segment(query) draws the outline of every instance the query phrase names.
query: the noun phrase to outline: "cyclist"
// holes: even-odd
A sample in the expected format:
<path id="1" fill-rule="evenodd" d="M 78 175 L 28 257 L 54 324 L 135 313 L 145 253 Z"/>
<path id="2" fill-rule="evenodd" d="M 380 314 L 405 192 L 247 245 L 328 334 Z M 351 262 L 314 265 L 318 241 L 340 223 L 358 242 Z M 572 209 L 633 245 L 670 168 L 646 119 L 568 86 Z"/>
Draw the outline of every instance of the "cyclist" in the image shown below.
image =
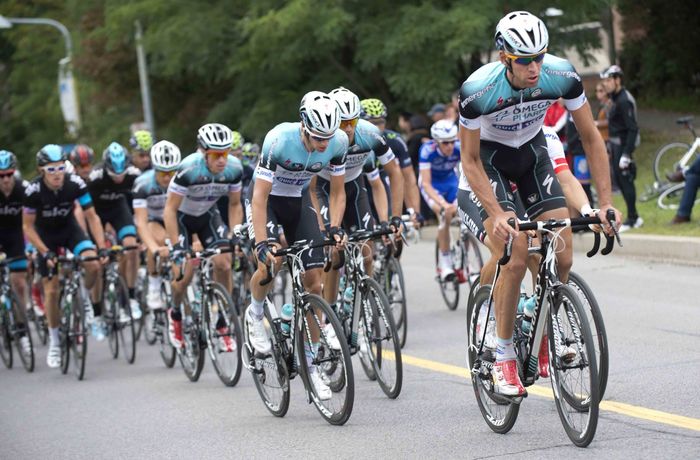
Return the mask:
<path id="1" fill-rule="evenodd" d="M 450 281 L 454 279 L 455 275 L 450 249 L 450 224 L 453 218 L 457 213 L 457 191 L 459 179 L 456 173 L 456 168 L 460 161 L 460 148 L 457 141 L 458 129 L 451 120 L 443 119 L 434 123 L 431 128 L 432 141 L 426 143 L 420 148 L 419 161 L 421 191 L 424 199 L 436 216 L 441 216 L 442 221 L 438 227 L 438 245 L 439 249 L 438 264 L 439 277 L 444 281 Z M 463 277 L 462 271 L 457 275 Z"/>
<path id="2" fill-rule="evenodd" d="M 154 141 L 153 137 L 150 131 L 144 130 L 138 130 L 133 133 L 129 140 L 131 159 L 132 164 L 141 171 L 146 171 L 151 169 L 150 149 L 152 148 Z"/>
<path id="3" fill-rule="evenodd" d="M 389 221 L 397 232 L 402 226 L 401 216 L 403 207 L 403 178 L 393 152 L 389 147 L 378 128 L 368 121 L 360 119 L 361 107 L 359 97 L 345 88 L 339 87 L 329 93 L 330 97 L 335 100 L 339 108 L 340 120 L 339 128 L 347 135 L 349 143 L 346 159 L 345 180 L 345 194 L 346 200 L 342 223 L 345 230 L 350 231 L 358 229 L 373 229 L 375 224 L 362 176 L 364 165 L 369 154 L 374 154 L 389 176 L 392 199 L 391 208 L 387 209 L 386 191 L 377 177 L 372 186 L 375 205 L 383 226 L 389 226 Z M 312 200 L 322 221 L 327 232 L 331 226 L 328 213 L 330 197 L 330 171 L 322 171 L 310 182 L 313 191 Z M 324 285 L 324 298 L 332 306 L 337 299 L 339 278 L 338 270 L 330 270 L 325 274 Z M 367 247 L 369 253 L 365 254 L 365 264 L 368 274 L 372 273 L 372 261 L 371 247 Z M 328 328 L 331 345 L 340 348 L 333 335 L 333 327 Z"/>
<path id="4" fill-rule="evenodd" d="M 101 222 L 94 209 L 90 194 L 84 182 L 79 176 L 65 173 L 65 157 L 60 146 L 51 143 L 43 147 L 36 155 L 40 175 L 29 183 L 25 190 L 23 217 L 23 230 L 28 240 L 37 250 L 39 257 L 38 269 L 42 277 L 50 339 L 47 357 L 47 365 L 52 368 L 59 368 L 61 357 L 58 328 L 59 322 L 58 297 L 59 293 L 59 276 L 48 277 L 49 271 L 54 269 L 56 261 L 56 253 L 61 246 L 71 250 L 74 254 L 88 257 L 96 255 L 95 246 L 75 220 L 74 213 L 74 201 L 77 200 L 84 211 L 90 230 L 100 247 L 104 246 L 103 230 Z M 95 261 L 83 263 L 85 288 L 90 289 L 95 285 L 100 273 L 100 264 Z M 98 297 L 93 297 L 93 302 L 97 309 Z"/>
<path id="5" fill-rule="evenodd" d="M 87 183 L 89 180 L 89 176 L 92 170 L 92 165 L 94 158 L 94 150 L 87 145 L 83 144 L 79 144 L 74 146 L 70 153 L 68 158 L 74 169 L 75 174 L 79 176 Z"/>
<path id="6" fill-rule="evenodd" d="M 193 236 L 197 235 L 202 245 L 208 247 L 229 244 L 230 230 L 242 221 L 242 213 L 240 197 L 242 170 L 240 161 L 231 155 L 232 133 L 227 126 L 211 122 L 199 128 L 197 138 L 198 150 L 188 156 L 180 163 L 175 176 L 169 184 L 163 217 L 167 236 L 173 244 L 171 257 L 179 263 L 184 252 L 190 249 Z M 171 343 L 176 347 L 182 347 L 182 313 L 180 307 L 185 291 L 193 276 L 193 265 L 185 264 L 182 280 L 177 281 L 183 267 L 177 262 L 173 270 L 173 307 L 169 311 L 169 334 Z M 232 282 L 231 271 L 232 261 L 230 252 L 213 257 L 214 280 L 222 284 L 228 292 L 232 292 Z M 222 316 L 227 312 L 220 311 L 216 326 L 224 341 L 227 351 L 233 351 L 234 343 L 228 332 L 226 319 Z M 224 223 L 215 202 L 223 195 L 228 195 L 228 226 Z"/>
<path id="7" fill-rule="evenodd" d="M 17 167 L 17 159 L 14 153 L 6 150 L 0 150 L 0 252 L 4 253 L 7 258 L 19 258 L 9 263 L 10 275 L 10 282 L 19 304 L 20 310 L 15 312 L 18 327 L 23 330 L 26 319 L 25 300 L 27 292 L 27 262 L 24 250 L 24 239 L 22 229 L 22 204 L 27 183 L 16 177 Z M 30 349 L 30 342 L 26 336 L 21 336 L 20 341 L 22 348 L 28 353 Z"/>
<path id="8" fill-rule="evenodd" d="M 330 185 L 329 212 L 330 227 L 329 234 L 340 243 L 345 239 L 344 231 L 340 228 L 345 204 L 344 176 L 345 172 L 345 156 L 348 149 L 348 137 L 342 130 L 338 130 L 340 119 L 338 104 L 327 94 L 317 91 L 311 91 L 302 98 L 299 110 L 301 122 L 279 124 L 266 134 L 250 193 L 246 201 L 248 222 L 253 230 L 251 237 L 255 242 L 255 250 L 258 262 L 257 269 L 251 280 L 251 303 L 245 314 L 251 344 L 258 354 L 270 354 L 271 346 L 263 321 L 264 312 L 263 303 L 273 283 L 261 287 L 260 282 L 266 278 L 268 267 L 273 263 L 274 251 L 278 244 L 277 225 L 281 226 L 288 241 L 305 240 L 309 242 L 321 242 L 323 238 L 318 218 L 312 205 L 308 184 L 312 177 L 324 170 L 328 172 Z M 323 251 L 317 249 L 303 252 L 301 257 L 305 270 L 303 281 L 306 291 L 321 295 L 321 268 L 324 263 Z M 306 350 L 310 368 L 312 381 L 320 398 L 325 400 L 331 397 L 331 390 L 321 378 L 320 373 L 311 363 L 312 351 Z M 313 346 L 318 347 L 321 331 L 310 321 Z"/>
<path id="9" fill-rule="evenodd" d="M 93 199 L 95 210 L 104 225 L 110 224 L 116 233 L 117 240 L 124 246 L 133 246 L 137 244 L 136 229 L 130 207 L 131 192 L 136 178 L 142 173 L 137 167 L 130 165 L 130 158 L 125 148 L 117 142 L 113 142 L 103 151 L 103 161 L 94 168 L 90 174 L 88 188 Z M 138 265 L 138 251 L 132 250 L 125 253 L 120 264 L 120 271 L 124 276 L 127 286 L 132 315 L 133 319 L 140 319 L 142 315 L 139 303 L 135 296 L 135 289 Z M 102 281 L 100 278 L 95 288 L 101 293 Z M 100 315 L 100 311 L 95 311 L 96 320 Z M 102 326 L 101 321 L 97 326 Z"/>
<path id="10" fill-rule="evenodd" d="M 399 164 L 403 178 L 404 190 L 404 203 L 407 211 L 417 224 L 423 221 L 420 213 L 420 198 L 418 186 L 411 159 L 408 153 L 407 145 L 399 133 L 386 129 L 386 119 L 388 115 L 387 108 L 381 100 L 372 98 L 374 99 L 365 99 L 361 101 L 361 118 L 368 121 L 373 124 L 379 129 L 387 144 L 394 154 Z M 383 178 L 387 175 L 382 171 Z"/>
<path id="11" fill-rule="evenodd" d="M 141 174 L 135 181 L 133 192 L 133 200 L 134 218 L 139 237 L 146 247 L 147 253 L 148 286 L 147 299 L 147 304 L 151 310 L 159 310 L 164 308 L 160 293 L 161 279 L 158 268 L 155 264 L 154 255 L 158 254 L 163 258 L 167 257 L 169 252 L 165 242 L 166 234 L 163 219 L 163 212 L 167 196 L 168 186 L 181 161 L 181 153 L 179 147 L 166 140 L 162 140 L 153 145 L 150 151 L 151 163 L 153 168 Z"/>
<path id="12" fill-rule="evenodd" d="M 510 262 L 503 269 L 494 289 L 497 335 L 496 360 L 493 370 L 496 391 L 509 397 L 527 394 L 518 375 L 512 339 L 519 288 L 525 272 L 527 253 L 527 239 L 511 226 L 508 220 L 517 218 L 509 181 L 516 183 L 530 219 L 568 218 L 566 203 L 547 155 L 546 142 L 541 128 L 547 108 L 561 96 L 579 131 L 598 190 L 601 218 L 607 225 L 606 210 L 613 209 L 619 224 L 619 212 L 612 207 L 608 166 L 604 143 L 594 123 L 580 78 L 568 61 L 547 54 L 548 33 L 543 21 L 528 12 L 518 11 L 507 14 L 496 27 L 495 41 L 499 54 L 499 61 L 487 64 L 472 74 L 462 86 L 460 94 L 460 135 L 463 170 L 476 197 L 483 207 L 481 214 L 488 236 L 494 243 L 497 258 L 504 252 L 499 243 L 513 237 L 513 250 Z M 570 230 L 562 232 L 566 249 L 557 255 L 561 280 L 566 282 L 571 264 L 571 234 Z"/>

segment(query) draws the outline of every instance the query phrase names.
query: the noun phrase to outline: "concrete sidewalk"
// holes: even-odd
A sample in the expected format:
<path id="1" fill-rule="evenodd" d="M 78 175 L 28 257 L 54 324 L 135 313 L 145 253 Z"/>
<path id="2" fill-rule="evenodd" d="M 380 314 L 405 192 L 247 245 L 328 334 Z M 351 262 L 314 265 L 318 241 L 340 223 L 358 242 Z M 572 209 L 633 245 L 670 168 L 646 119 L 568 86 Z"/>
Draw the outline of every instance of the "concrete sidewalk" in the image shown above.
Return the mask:
<path id="1" fill-rule="evenodd" d="M 621 236 L 623 247 L 616 246 L 610 256 L 621 257 L 627 257 L 650 260 L 656 262 L 662 262 L 685 265 L 700 266 L 700 238 L 692 237 L 682 237 L 651 235 L 638 235 L 624 232 Z M 593 233 L 576 233 L 573 240 L 574 252 L 587 253 L 593 246 Z M 428 241 L 434 240 L 437 232 L 437 226 L 431 226 L 421 229 L 421 239 Z M 604 247 L 606 241 L 602 238 L 600 250 Z"/>

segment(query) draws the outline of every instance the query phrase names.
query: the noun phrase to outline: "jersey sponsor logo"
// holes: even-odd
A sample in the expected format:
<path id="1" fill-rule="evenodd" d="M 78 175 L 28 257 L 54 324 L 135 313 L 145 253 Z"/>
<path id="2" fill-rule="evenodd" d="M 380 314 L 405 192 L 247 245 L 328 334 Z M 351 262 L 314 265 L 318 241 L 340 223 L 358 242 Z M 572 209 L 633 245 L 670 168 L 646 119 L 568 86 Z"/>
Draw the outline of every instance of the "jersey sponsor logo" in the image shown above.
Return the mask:
<path id="1" fill-rule="evenodd" d="M 363 226 L 364 229 L 368 229 L 369 227 L 369 222 L 371 218 L 369 212 L 366 212 L 363 216 L 362 218 Z"/>
<path id="2" fill-rule="evenodd" d="M 549 68 L 545 68 L 544 71 L 549 74 L 552 75 L 557 76 L 561 76 L 567 78 L 572 78 L 578 80 L 576 81 L 581 81 L 580 77 L 579 76 L 576 72 L 572 71 L 567 71 L 557 70 Z"/>
<path id="3" fill-rule="evenodd" d="M 547 190 L 547 194 L 550 195 L 551 195 L 551 189 L 554 179 L 549 173 L 546 178 L 544 180 L 542 184 Z"/>
<path id="4" fill-rule="evenodd" d="M 103 193 L 99 195 L 100 200 L 107 201 L 118 201 L 123 195 L 124 197 L 123 193 L 111 192 L 107 193 Z"/>
<path id="5" fill-rule="evenodd" d="M 527 201 L 529 204 L 533 204 L 538 201 L 539 196 L 537 193 L 533 193 L 527 197 Z"/>
<path id="6" fill-rule="evenodd" d="M 542 89 L 538 87 L 533 90 L 530 95 L 533 98 L 535 98 L 542 94 L 543 90 Z"/>
<path id="7" fill-rule="evenodd" d="M 57 207 L 53 207 L 52 209 L 42 209 L 41 216 L 45 218 L 60 217 L 65 217 L 69 215 L 72 210 L 72 207 L 61 208 Z"/>
<path id="8" fill-rule="evenodd" d="M 33 182 L 29 184 L 25 190 L 25 194 L 28 196 L 35 193 L 38 193 L 40 189 L 40 184 L 37 182 Z"/>
<path id="9" fill-rule="evenodd" d="M 329 210 L 327 206 L 325 205 L 324 204 L 321 208 L 320 213 L 324 221 L 328 221 L 329 220 L 328 213 Z"/>
<path id="10" fill-rule="evenodd" d="M 502 96 L 499 96 L 497 100 L 497 105 L 499 105 L 499 106 L 503 104 L 504 100 Z"/>
<path id="11" fill-rule="evenodd" d="M 21 204 L 19 204 L 15 207 L 13 207 L 9 205 L 3 206 L 5 207 L 0 208 L 0 215 L 16 216 L 20 214 L 22 210 Z"/>
<path id="12" fill-rule="evenodd" d="M 313 163 L 310 167 L 309 165 L 308 169 L 309 171 L 316 172 L 320 171 L 323 167 L 324 166 L 323 162 L 319 162 L 321 161 Z"/>
<path id="13" fill-rule="evenodd" d="M 71 182 L 72 182 L 78 185 L 80 189 L 82 189 L 86 188 L 86 185 L 82 178 L 79 177 L 79 176 L 71 174 L 69 177 Z"/>
<path id="14" fill-rule="evenodd" d="M 496 83 L 497 82 L 493 82 L 488 85 L 482 89 L 474 93 L 467 97 L 462 101 L 460 105 L 463 110 L 469 103 L 470 103 L 478 98 L 482 97 L 486 93 L 495 87 Z"/>

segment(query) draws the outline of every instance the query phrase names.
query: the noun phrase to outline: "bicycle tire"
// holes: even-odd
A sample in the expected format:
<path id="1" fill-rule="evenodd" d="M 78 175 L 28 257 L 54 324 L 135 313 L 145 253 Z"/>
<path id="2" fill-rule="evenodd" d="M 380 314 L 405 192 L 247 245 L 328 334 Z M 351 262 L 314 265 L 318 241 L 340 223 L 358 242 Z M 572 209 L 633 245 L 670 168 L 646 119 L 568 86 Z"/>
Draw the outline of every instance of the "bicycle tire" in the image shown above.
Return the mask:
<path id="1" fill-rule="evenodd" d="M 119 321 L 120 315 L 117 313 L 114 324 L 117 330 L 120 346 L 123 350 L 126 361 L 130 364 L 134 363 L 136 355 L 136 340 L 137 342 L 135 322 L 139 322 L 133 319 L 131 307 L 128 295 L 128 291 L 125 280 L 120 275 L 119 282 L 119 297 L 121 305 L 128 319 L 126 323 Z"/>
<path id="2" fill-rule="evenodd" d="M 673 185 L 665 189 L 659 196 L 657 200 L 657 206 L 662 209 L 667 210 L 678 210 L 685 188 L 685 182 L 681 182 Z M 700 202 L 700 197 L 696 197 L 693 207 Z"/>
<path id="3" fill-rule="evenodd" d="M 204 326 L 209 353 L 212 364 L 219 378 L 225 386 L 233 387 L 238 383 L 241 373 L 242 366 L 241 351 L 242 346 L 241 339 L 241 326 L 234 309 L 233 301 L 222 285 L 213 281 L 205 297 L 206 301 L 203 310 L 205 315 Z M 218 346 L 216 320 L 212 321 L 212 300 L 216 296 L 219 311 L 223 312 L 229 328 L 236 349 L 231 352 L 217 352 Z M 227 364 L 233 361 L 233 367 Z"/>
<path id="4" fill-rule="evenodd" d="M 463 246 L 462 257 L 463 257 L 462 268 L 470 290 L 474 281 L 480 277 L 480 274 L 484 264 L 482 255 L 480 251 L 480 244 L 478 239 L 470 232 L 464 232 L 462 239 Z"/>
<path id="5" fill-rule="evenodd" d="M 29 324 L 25 314 L 25 320 L 21 329 L 17 326 L 17 322 L 15 319 L 15 324 L 14 333 L 12 338 L 15 344 L 16 350 L 25 370 L 30 373 L 33 372 L 35 364 L 35 354 Z M 13 311 L 20 312 L 22 311 L 19 304 L 17 297 L 13 291 L 10 298 Z M 29 343 L 29 352 L 28 357 L 25 353 L 20 342 L 22 336 L 26 336 Z"/>
<path id="6" fill-rule="evenodd" d="M 477 289 L 467 307 L 468 328 L 467 333 L 467 363 L 476 399 L 482 416 L 491 430 L 500 434 L 504 434 L 510 431 L 517 420 L 520 405 L 511 399 L 493 393 L 493 382 L 490 373 L 474 375 L 471 372 L 478 357 L 478 350 L 482 340 L 484 324 L 480 324 L 479 318 L 485 319 L 486 312 L 481 310 L 488 309 L 488 301 L 491 289 L 491 285 L 482 285 Z M 483 351 L 481 358 L 487 360 L 487 351 Z M 496 307 L 492 304 L 491 309 Z"/>
<path id="7" fill-rule="evenodd" d="M 103 316 L 107 329 L 107 339 L 111 355 L 113 359 L 117 359 L 119 355 L 119 341 L 116 326 L 119 316 L 119 292 L 116 286 L 112 289 L 108 288 L 105 297 Z"/>
<path id="8" fill-rule="evenodd" d="M 185 374 L 191 382 L 197 382 L 201 374 L 204 365 L 205 355 L 202 344 L 202 332 L 199 314 L 192 310 L 192 321 L 190 325 L 185 325 L 185 321 L 183 317 L 183 348 L 178 351 L 178 355 Z M 185 294 L 183 304 L 190 303 Z M 184 307 L 183 311 L 188 311 Z"/>
<path id="9" fill-rule="evenodd" d="M 80 290 L 77 290 L 72 299 L 71 313 L 70 344 L 71 351 L 74 358 L 74 370 L 77 380 L 84 380 L 87 354 L 87 333 L 85 321 L 85 316 L 83 310 L 83 302 L 80 294 Z"/>
<path id="10" fill-rule="evenodd" d="M 683 156 L 687 153 L 691 146 L 689 144 L 681 142 L 672 142 L 661 147 L 657 152 L 654 158 L 653 172 L 655 179 L 658 183 L 667 182 L 668 180 L 666 175 L 675 172 L 677 166 Z"/>
<path id="11" fill-rule="evenodd" d="M 253 348 L 248 339 L 249 335 L 247 321 L 243 320 L 243 332 L 246 362 L 248 363 L 257 390 L 267 410 L 276 417 L 284 417 L 288 411 L 290 398 L 290 378 L 285 356 L 285 350 L 290 350 L 285 343 L 278 341 L 278 336 L 273 333 L 269 334 L 272 344 L 272 352 L 264 357 L 256 356 Z M 273 323 L 269 310 L 268 303 L 266 300 L 264 311 L 267 324 L 272 327 Z"/>
<path id="12" fill-rule="evenodd" d="M 550 378 L 556 406 L 563 426 L 568 437 L 577 447 L 586 447 L 594 438 L 598 420 L 600 383 L 598 379 L 595 351 L 589 323 L 584 319 L 586 314 L 577 292 L 568 285 L 559 285 L 552 294 L 550 314 L 548 318 L 548 328 L 550 363 Z M 558 355 L 557 342 L 576 348 L 576 364 L 562 362 Z M 577 369 L 582 371 L 587 368 L 588 375 L 581 375 L 581 385 L 572 384 L 569 378 Z M 582 420 L 585 414 L 585 422 L 580 429 L 574 426 L 575 419 Z M 567 334 L 563 329 L 566 324 L 571 330 L 571 335 Z M 581 396 L 573 404 L 571 398 L 575 394 Z M 558 319 L 559 313 L 565 313 L 562 319 Z M 588 382 L 587 391 L 581 387 Z M 569 411 L 567 406 L 571 406 L 573 410 Z M 585 404 L 587 410 L 581 410 Z"/>
<path id="13" fill-rule="evenodd" d="M 598 374 L 600 382 L 599 398 L 602 402 L 606 390 L 609 370 L 609 353 L 607 336 L 602 313 L 596 298 L 592 290 L 583 278 L 572 270 L 569 274 L 568 284 L 583 295 L 582 302 L 584 307 L 590 314 L 589 318 L 589 323 L 595 344 L 597 344 L 596 356 L 598 367 Z"/>
<path id="14" fill-rule="evenodd" d="M 33 295 L 31 295 L 31 291 L 33 284 L 33 276 L 27 275 L 27 287 L 30 291 L 29 295 L 27 296 L 29 300 L 30 306 L 28 310 L 28 316 L 34 325 L 34 327 L 41 345 L 46 345 L 48 338 L 48 328 L 45 315 L 38 315 L 34 312 L 40 308 L 35 304 Z M 39 282 L 40 295 L 43 295 L 41 285 Z"/>
<path id="15" fill-rule="evenodd" d="M 159 353 L 163 362 L 167 368 L 173 368 L 177 355 L 177 350 L 170 343 L 168 328 L 169 321 L 168 314 L 168 310 L 162 310 L 158 311 L 153 311 L 154 315 L 156 334 L 159 340 Z M 171 299 L 168 293 L 169 285 L 169 281 L 163 281 L 161 285 L 161 298 L 164 302 L 165 305 L 170 305 Z"/>
<path id="16" fill-rule="evenodd" d="M 148 345 L 153 345 L 157 342 L 158 338 L 156 331 L 155 320 L 155 313 L 150 308 L 146 310 L 141 309 L 144 311 L 142 318 L 143 324 L 143 335 L 145 340 Z"/>
<path id="17" fill-rule="evenodd" d="M 438 272 L 437 279 L 439 285 L 441 294 L 446 305 L 449 310 L 456 310 L 459 303 L 460 285 L 456 275 L 454 275 L 450 280 L 443 280 Z M 435 266 L 438 267 L 439 261 L 439 245 L 436 239 L 435 246 Z"/>
<path id="18" fill-rule="evenodd" d="M 361 285 L 362 305 L 365 299 L 369 300 L 372 314 L 371 329 L 369 329 L 370 345 L 369 349 L 372 356 L 372 364 L 380 387 L 389 399 L 396 399 L 401 392 L 403 376 L 402 371 L 402 360 L 401 349 L 398 339 L 398 335 L 390 309 L 388 299 L 378 283 L 373 278 L 366 278 Z"/>
<path id="19" fill-rule="evenodd" d="M 65 298 L 65 293 L 63 289 L 61 289 L 59 300 L 59 305 L 61 310 L 60 327 L 60 331 L 61 365 L 60 364 L 61 373 L 65 375 L 68 370 L 70 362 L 71 338 L 71 325 L 72 307 L 67 302 Z"/>
<path id="20" fill-rule="evenodd" d="M 13 363 L 12 338 L 9 329 L 9 315 L 4 305 L 0 305 L 1 310 L 0 315 L 0 357 L 7 369 L 12 369 Z"/>
<path id="21" fill-rule="evenodd" d="M 299 372 L 304 382 L 307 393 L 317 410 L 326 421 L 333 425 L 344 425 L 351 416 L 354 402 L 354 379 L 351 358 L 348 345 L 345 340 L 339 340 L 340 350 L 333 350 L 328 343 L 323 327 L 323 320 L 316 315 L 316 310 L 320 310 L 334 330 L 337 337 L 343 337 L 343 330 L 335 314 L 323 298 L 314 294 L 303 294 L 301 309 L 297 312 L 296 335 L 296 345 L 299 361 Z M 309 324 L 307 314 L 313 318 L 314 323 L 321 331 L 319 346 L 316 358 L 325 360 L 332 365 L 334 372 L 343 372 L 344 384 L 339 391 L 332 391 L 331 399 L 324 401 L 320 399 L 311 381 L 310 371 L 305 354 L 305 337 L 310 335 Z M 336 400 L 338 404 L 333 404 L 335 396 L 341 392 L 345 393 Z M 326 363 L 318 370 L 325 373 Z"/>
<path id="22" fill-rule="evenodd" d="M 135 335 L 136 341 L 140 340 L 143 331 L 146 327 L 146 321 L 148 314 L 150 311 L 147 304 L 146 297 L 148 290 L 148 278 L 140 267 L 138 271 L 137 277 L 135 285 L 136 289 L 136 299 L 138 300 L 142 315 L 136 322 L 135 327 Z"/>
<path id="23" fill-rule="evenodd" d="M 405 346 L 407 335 L 407 308 L 405 282 L 403 271 L 399 260 L 394 257 L 390 257 L 387 262 L 384 272 L 384 291 L 388 298 L 391 307 L 390 310 L 393 316 L 397 331 L 401 349 Z"/>

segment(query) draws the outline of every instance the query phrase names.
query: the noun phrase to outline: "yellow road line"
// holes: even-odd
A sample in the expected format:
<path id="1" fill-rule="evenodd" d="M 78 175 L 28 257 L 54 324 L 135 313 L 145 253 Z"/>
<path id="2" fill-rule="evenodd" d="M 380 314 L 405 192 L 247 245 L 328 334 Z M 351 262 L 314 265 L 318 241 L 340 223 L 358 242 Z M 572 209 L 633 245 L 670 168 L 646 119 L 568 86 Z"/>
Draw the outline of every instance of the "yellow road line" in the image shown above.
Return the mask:
<path id="1" fill-rule="evenodd" d="M 683 416 L 615 401 L 601 401 L 599 408 L 603 410 L 635 418 L 700 432 L 700 419 Z M 468 370 L 464 367 L 457 366 L 424 359 L 404 354 L 402 354 L 402 362 L 405 364 L 466 379 L 470 378 Z M 553 399 L 553 394 L 550 388 L 539 385 L 528 386 L 528 393 L 547 398 Z"/>

